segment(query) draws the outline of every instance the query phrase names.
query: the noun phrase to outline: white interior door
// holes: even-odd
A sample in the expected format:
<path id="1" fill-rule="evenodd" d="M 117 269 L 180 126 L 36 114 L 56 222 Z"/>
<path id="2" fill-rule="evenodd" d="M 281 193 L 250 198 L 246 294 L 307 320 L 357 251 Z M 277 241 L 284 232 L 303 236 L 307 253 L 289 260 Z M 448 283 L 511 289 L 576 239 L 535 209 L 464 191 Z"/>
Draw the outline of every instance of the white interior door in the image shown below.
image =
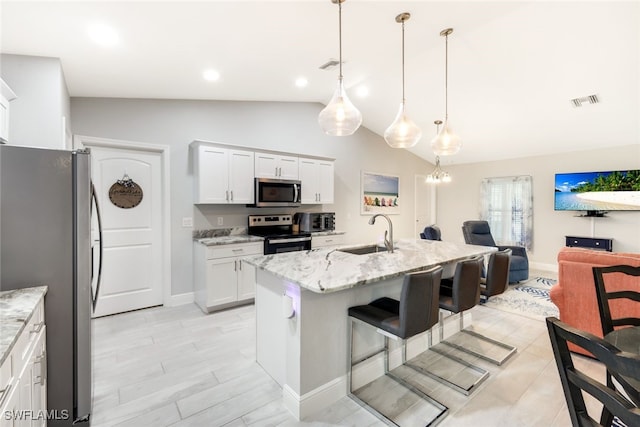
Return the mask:
<path id="1" fill-rule="evenodd" d="M 415 175 L 415 192 L 414 196 L 415 200 L 415 237 L 419 239 L 419 234 L 423 231 L 426 226 L 435 223 L 436 219 L 435 192 L 434 185 L 432 184 L 426 183 L 426 176 L 422 175 Z"/>
<path id="2" fill-rule="evenodd" d="M 97 147 L 91 147 L 92 175 L 102 215 L 103 266 L 101 287 L 94 317 L 123 312 L 163 304 L 163 281 L 162 263 L 163 252 L 162 229 L 163 214 L 162 193 L 162 164 L 161 153 L 136 149 Z M 118 207 L 110 200 L 109 193 L 110 189 L 118 180 L 122 180 L 125 175 L 139 185 L 143 193 L 142 201 L 136 206 L 129 208 Z"/>

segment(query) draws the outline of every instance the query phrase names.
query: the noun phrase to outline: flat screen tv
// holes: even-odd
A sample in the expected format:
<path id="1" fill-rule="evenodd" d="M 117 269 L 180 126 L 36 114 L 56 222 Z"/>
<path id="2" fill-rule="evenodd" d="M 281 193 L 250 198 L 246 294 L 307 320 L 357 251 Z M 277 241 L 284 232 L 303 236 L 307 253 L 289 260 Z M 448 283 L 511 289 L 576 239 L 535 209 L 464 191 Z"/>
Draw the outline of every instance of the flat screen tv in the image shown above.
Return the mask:
<path id="1" fill-rule="evenodd" d="M 566 173 L 559 173 L 555 175 L 555 201 L 554 206 L 555 210 L 586 211 L 586 216 L 601 216 L 608 211 L 640 211 L 640 169 L 629 170 L 594 172 Z"/>

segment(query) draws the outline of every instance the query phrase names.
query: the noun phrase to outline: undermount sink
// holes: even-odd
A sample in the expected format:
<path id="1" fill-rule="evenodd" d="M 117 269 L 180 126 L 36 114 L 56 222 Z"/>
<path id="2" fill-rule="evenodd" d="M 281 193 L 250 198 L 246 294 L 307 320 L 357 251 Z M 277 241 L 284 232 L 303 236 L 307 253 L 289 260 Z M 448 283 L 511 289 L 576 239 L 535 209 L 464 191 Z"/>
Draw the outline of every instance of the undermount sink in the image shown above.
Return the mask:
<path id="1" fill-rule="evenodd" d="M 338 251 L 344 252 L 357 255 L 361 255 L 382 252 L 386 252 L 387 248 L 383 246 L 373 245 L 364 246 L 352 248 L 339 249 Z"/>

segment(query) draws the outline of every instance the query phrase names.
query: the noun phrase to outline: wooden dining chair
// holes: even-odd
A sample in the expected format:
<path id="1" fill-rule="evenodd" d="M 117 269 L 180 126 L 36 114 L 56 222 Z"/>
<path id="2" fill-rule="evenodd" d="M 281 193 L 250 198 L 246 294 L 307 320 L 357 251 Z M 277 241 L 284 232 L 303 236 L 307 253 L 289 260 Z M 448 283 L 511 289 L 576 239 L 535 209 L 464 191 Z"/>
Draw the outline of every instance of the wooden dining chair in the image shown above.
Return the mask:
<path id="1" fill-rule="evenodd" d="M 592 396 L 604 405 L 603 411 L 611 415 L 611 420 L 615 416 L 627 426 L 640 426 L 640 409 L 634 402 L 614 388 L 604 384 L 596 377 L 590 375 L 588 370 L 583 371 L 574 365 L 573 357 L 568 348 L 568 341 L 592 353 L 597 360 L 605 365 L 607 371 L 616 377 L 624 377 L 640 381 L 640 355 L 622 351 L 603 339 L 585 331 L 581 331 L 566 324 L 554 317 L 547 317 L 546 321 L 553 351 L 568 409 L 572 426 L 577 427 L 592 427 L 602 425 L 610 426 L 612 424 L 600 424 L 588 414 L 582 391 Z"/>
<path id="2" fill-rule="evenodd" d="M 640 355 L 640 267 L 634 267 L 626 265 L 618 265 L 603 267 L 592 267 L 604 340 L 612 344 L 621 350 Z M 617 381 L 636 405 L 640 406 L 640 380 L 617 375 L 607 369 L 607 386 L 614 387 L 613 378 Z M 612 422 L 613 416 L 604 406 L 600 423 L 608 427 Z"/>

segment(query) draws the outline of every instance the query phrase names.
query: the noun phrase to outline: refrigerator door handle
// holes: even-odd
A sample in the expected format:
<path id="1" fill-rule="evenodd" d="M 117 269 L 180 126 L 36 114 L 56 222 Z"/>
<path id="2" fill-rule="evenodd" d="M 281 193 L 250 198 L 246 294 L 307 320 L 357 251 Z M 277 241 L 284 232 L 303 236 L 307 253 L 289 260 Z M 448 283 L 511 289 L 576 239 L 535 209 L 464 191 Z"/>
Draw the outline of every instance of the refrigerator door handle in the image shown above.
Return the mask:
<path id="1" fill-rule="evenodd" d="M 91 193 L 92 205 L 95 204 L 96 210 L 96 216 L 98 225 L 99 245 L 99 255 L 98 272 L 96 286 L 96 291 L 92 298 L 92 308 L 94 313 L 96 306 L 98 300 L 101 282 L 103 259 L 103 241 L 101 216 L 95 187 L 92 181 L 91 183 Z"/>

